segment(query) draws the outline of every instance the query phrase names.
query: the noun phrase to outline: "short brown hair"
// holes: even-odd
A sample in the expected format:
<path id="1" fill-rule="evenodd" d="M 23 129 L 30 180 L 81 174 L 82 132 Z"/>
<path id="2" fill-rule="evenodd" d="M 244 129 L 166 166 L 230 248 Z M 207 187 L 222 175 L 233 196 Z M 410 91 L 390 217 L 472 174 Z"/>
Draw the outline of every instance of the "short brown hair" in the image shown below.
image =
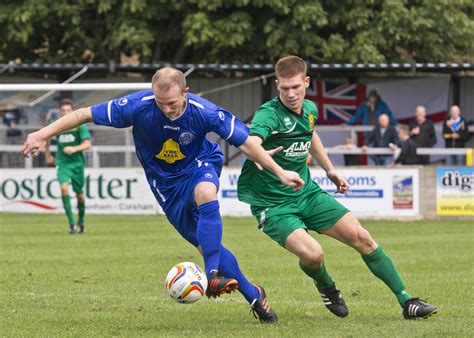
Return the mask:
<path id="1" fill-rule="evenodd" d="M 407 134 L 409 134 L 410 130 L 409 126 L 408 125 L 400 124 L 397 126 L 399 131 L 402 131 L 406 133 Z"/>
<path id="2" fill-rule="evenodd" d="M 71 105 L 69 106 L 73 107 L 73 101 L 71 99 L 65 98 L 67 99 L 62 99 L 60 102 L 60 103 L 59 107 L 61 108 L 66 105 Z"/>
<path id="3" fill-rule="evenodd" d="M 302 73 L 305 77 L 307 73 L 307 66 L 304 60 L 297 56 L 291 55 L 278 60 L 275 66 L 275 72 L 277 78 L 288 78 L 293 77 Z"/>
<path id="4" fill-rule="evenodd" d="M 169 67 L 165 67 L 156 71 L 152 79 L 152 88 L 157 84 L 159 90 L 163 92 L 168 92 L 173 85 L 178 85 L 181 90 L 184 90 L 186 87 L 186 80 L 184 75 L 180 70 Z"/>

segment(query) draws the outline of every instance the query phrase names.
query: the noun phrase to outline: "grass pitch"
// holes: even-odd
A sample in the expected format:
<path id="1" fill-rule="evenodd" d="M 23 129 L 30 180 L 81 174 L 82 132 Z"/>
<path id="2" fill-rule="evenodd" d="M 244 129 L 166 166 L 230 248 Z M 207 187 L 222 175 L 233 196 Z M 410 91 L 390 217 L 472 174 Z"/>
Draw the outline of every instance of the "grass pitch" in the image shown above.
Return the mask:
<path id="1" fill-rule="evenodd" d="M 349 307 L 350 315 L 344 319 L 335 317 L 326 310 L 311 281 L 299 270 L 296 259 L 256 229 L 255 220 L 248 218 L 224 218 L 224 244 L 235 253 L 243 270 L 250 279 L 265 286 L 271 306 L 279 313 L 279 326 L 263 326 L 253 318 L 241 294 L 227 295 L 216 301 L 204 299 L 192 305 L 176 304 L 166 293 L 163 280 L 171 266 L 181 261 L 203 262 L 196 250 L 186 243 L 162 216 L 87 216 L 87 234 L 69 236 L 64 215 L 0 214 L 0 336 L 120 336 L 124 337 L 157 336 L 301 336 L 471 336 L 474 328 L 473 291 L 473 223 L 468 221 L 363 222 L 374 237 L 394 259 L 412 294 L 425 299 L 440 307 L 439 314 L 422 321 L 407 321 L 402 318 L 400 307 L 386 286 L 373 276 L 355 251 L 325 236 L 315 235 L 325 248 L 327 266 L 337 283 Z"/>

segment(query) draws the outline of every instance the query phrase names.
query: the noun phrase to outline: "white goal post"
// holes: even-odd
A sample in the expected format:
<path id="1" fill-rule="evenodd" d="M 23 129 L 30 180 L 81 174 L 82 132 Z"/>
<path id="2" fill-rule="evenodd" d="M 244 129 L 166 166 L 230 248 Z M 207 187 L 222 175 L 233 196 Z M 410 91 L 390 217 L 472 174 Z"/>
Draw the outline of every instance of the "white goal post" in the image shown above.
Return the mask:
<path id="1" fill-rule="evenodd" d="M 130 82 L 132 83 L 80 83 L 58 84 L 53 83 L 39 84 L 0 84 L 0 92 L 5 91 L 51 91 L 88 91 L 92 90 L 97 91 L 120 90 L 129 91 L 147 89 L 151 89 L 151 82 L 142 82 L 136 83 Z"/>

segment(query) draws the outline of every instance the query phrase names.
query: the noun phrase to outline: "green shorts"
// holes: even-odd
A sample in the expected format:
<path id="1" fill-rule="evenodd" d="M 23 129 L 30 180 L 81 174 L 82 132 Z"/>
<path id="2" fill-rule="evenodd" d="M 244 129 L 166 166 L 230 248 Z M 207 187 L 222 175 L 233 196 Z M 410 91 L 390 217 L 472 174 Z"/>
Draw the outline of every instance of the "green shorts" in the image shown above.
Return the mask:
<path id="1" fill-rule="evenodd" d="M 60 184 L 67 183 L 71 184 L 74 192 L 79 193 L 83 193 L 84 181 L 84 166 L 76 166 L 72 167 L 64 166 L 57 166 L 57 178 Z"/>
<path id="2" fill-rule="evenodd" d="M 251 206 L 252 213 L 257 219 L 259 223 L 259 228 L 271 238 L 284 247 L 287 237 L 295 230 L 301 228 L 319 232 L 332 226 L 349 211 L 333 197 L 324 191 L 312 191 L 302 195 L 295 199 L 283 204 L 268 208 Z"/>

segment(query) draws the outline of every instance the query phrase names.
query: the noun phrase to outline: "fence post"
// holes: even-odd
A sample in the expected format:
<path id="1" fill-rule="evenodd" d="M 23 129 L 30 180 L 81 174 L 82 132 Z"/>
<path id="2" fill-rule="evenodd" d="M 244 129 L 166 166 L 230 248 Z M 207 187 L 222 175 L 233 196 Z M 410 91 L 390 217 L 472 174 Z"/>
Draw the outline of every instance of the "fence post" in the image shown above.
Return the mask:
<path id="1" fill-rule="evenodd" d="M 125 166 L 127 167 L 131 167 L 132 160 L 132 156 L 131 152 L 127 150 L 125 153 Z M 127 128 L 124 130 L 125 134 L 125 144 L 127 148 L 131 145 L 130 128 Z"/>
<path id="2" fill-rule="evenodd" d="M 33 166 L 33 157 L 31 154 L 30 156 L 25 158 L 25 168 L 27 169 L 31 169 Z"/>
<path id="3" fill-rule="evenodd" d="M 96 148 L 94 147 L 92 147 L 92 167 L 95 168 L 99 168 L 100 164 L 100 160 L 98 152 Z"/>

